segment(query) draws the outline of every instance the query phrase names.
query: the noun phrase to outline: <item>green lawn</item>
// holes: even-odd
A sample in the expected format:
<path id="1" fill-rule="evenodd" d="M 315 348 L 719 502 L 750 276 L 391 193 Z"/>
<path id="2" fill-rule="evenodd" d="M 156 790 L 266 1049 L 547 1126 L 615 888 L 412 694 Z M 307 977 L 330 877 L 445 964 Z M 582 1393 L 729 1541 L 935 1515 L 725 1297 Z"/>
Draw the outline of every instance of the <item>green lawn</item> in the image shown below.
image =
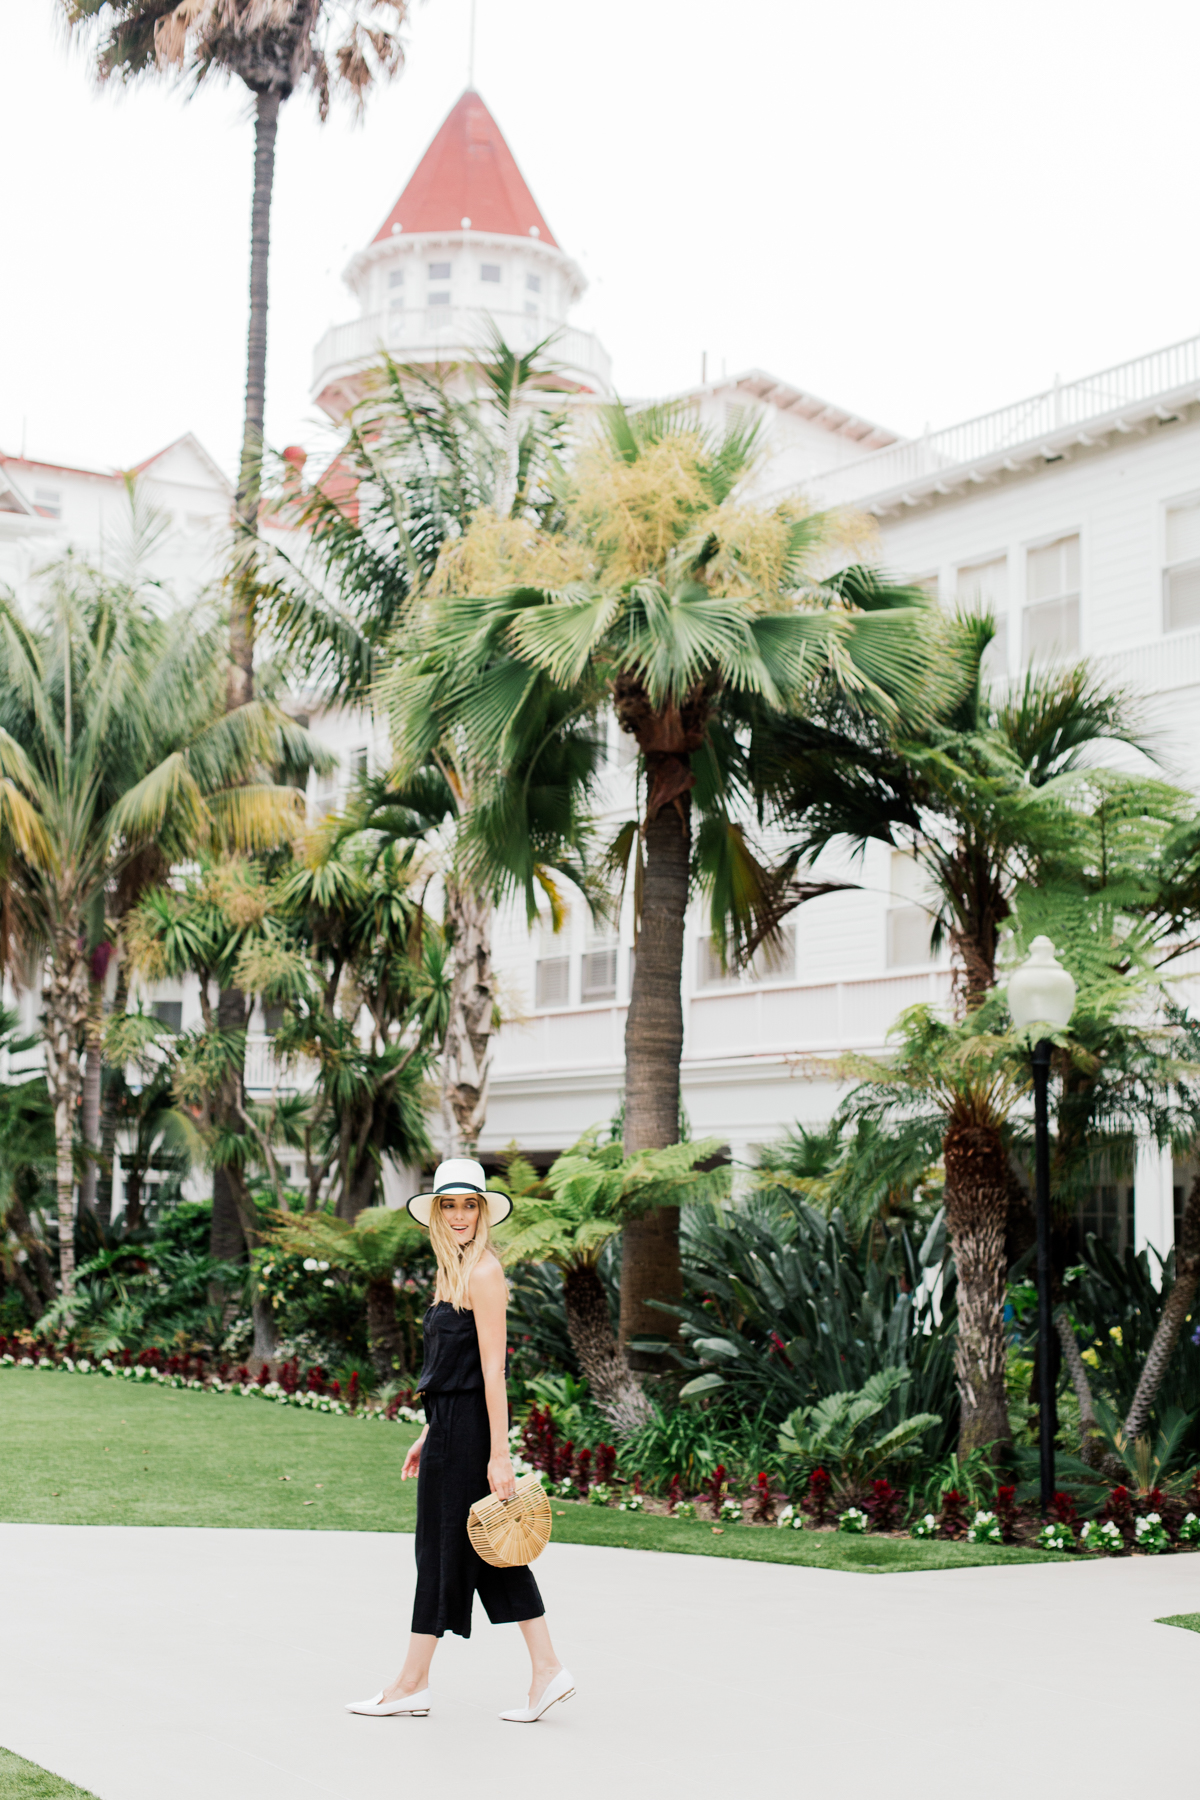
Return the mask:
<path id="1" fill-rule="evenodd" d="M 37 1523 L 413 1531 L 417 1484 L 400 1482 L 401 1464 L 416 1429 L 310 1413 L 257 1400 L 151 1387 L 99 1377 L 10 1369 L 0 1371 L 0 1520 Z M 729 1526 L 718 1534 L 708 1523 L 634 1514 L 557 1501 L 553 1528 L 559 1541 L 767 1561 L 866 1573 L 903 1572 L 1063 1559 L 1054 1554 L 1025 1549 Z"/>
<path id="2" fill-rule="evenodd" d="M 1167 1616 L 1154 1621 L 1166 1625 L 1174 1626 L 1200 1633 L 1200 1613 Z"/>
<path id="3" fill-rule="evenodd" d="M 0 1747 L 0 1800 L 96 1800 L 94 1795 Z"/>

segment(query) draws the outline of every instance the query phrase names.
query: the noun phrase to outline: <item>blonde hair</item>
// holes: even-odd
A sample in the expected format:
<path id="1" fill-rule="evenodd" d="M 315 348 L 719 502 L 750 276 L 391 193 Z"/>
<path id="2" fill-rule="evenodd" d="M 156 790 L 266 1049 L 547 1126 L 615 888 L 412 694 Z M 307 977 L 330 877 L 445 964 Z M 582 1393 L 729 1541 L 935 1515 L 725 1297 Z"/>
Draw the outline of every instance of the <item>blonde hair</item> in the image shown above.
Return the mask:
<path id="1" fill-rule="evenodd" d="M 435 1197 L 429 1225 L 431 1242 L 438 1262 L 434 1301 L 448 1301 L 456 1311 L 469 1310 L 468 1303 L 470 1277 L 490 1249 L 490 1230 L 487 1202 L 480 1195 L 478 1203 L 478 1221 L 475 1234 L 470 1243 L 460 1247 L 443 1218 L 439 1199 Z"/>

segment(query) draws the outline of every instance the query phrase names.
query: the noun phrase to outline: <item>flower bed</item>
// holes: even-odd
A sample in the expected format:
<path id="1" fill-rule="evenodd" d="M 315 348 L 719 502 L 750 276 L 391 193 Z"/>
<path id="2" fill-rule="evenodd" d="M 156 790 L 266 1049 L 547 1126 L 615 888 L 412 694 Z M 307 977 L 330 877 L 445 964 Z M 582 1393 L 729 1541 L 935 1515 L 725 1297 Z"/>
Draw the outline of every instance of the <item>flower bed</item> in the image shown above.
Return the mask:
<path id="1" fill-rule="evenodd" d="M 233 1379 L 223 1379 L 219 1374 L 187 1373 L 193 1358 L 167 1357 L 165 1353 L 143 1352 L 138 1359 L 118 1363 L 107 1357 L 97 1360 L 33 1346 L 23 1346 L 16 1355 L 7 1347 L 0 1355 L 0 1367 L 16 1367 L 79 1375 L 92 1375 L 173 1389 L 260 1399 L 271 1403 L 358 1419 L 424 1425 L 424 1410 L 393 1402 L 385 1407 L 370 1405 L 353 1391 L 344 1399 L 337 1383 L 316 1385 L 310 1378 L 318 1372 L 310 1369 L 306 1383 L 271 1379 L 254 1381 L 238 1378 L 249 1371 L 238 1370 Z"/>

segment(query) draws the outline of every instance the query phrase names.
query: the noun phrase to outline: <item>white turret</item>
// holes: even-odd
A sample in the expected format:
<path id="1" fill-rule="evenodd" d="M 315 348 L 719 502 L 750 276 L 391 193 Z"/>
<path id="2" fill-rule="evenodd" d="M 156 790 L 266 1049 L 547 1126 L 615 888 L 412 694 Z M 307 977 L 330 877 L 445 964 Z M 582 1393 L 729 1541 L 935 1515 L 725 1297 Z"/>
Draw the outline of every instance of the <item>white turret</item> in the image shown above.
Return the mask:
<path id="1" fill-rule="evenodd" d="M 610 394 L 610 359 L 594 335 L 567 324 L 567 312 L 587 286 L 580 268 L 559 248 L 502 135 L 479 95 L 468 89 L 452 109 L 373 241 L 351 259 L 344 276 L 359 302 L 360 318 L 327 330 L 314 355 L 313 397 L 332 418 L 340 418 L 362 391 L 362 374 L 385 350 L 399 361 L 429 365 L 469 360 L 487 344 L 492 324 L 513 348 L 523 352 L 555 333 L 548 358 L 562 369 L 562 385 L 579 392 Z"/>

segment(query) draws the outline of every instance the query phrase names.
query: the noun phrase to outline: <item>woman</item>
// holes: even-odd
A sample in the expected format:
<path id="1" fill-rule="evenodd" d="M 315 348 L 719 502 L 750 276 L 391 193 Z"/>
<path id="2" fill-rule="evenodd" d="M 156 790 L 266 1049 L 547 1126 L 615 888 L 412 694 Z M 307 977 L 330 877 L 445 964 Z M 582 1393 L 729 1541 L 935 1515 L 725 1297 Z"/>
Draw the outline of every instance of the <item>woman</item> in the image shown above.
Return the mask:
<path id="1" fill-rule="evenodd" d="M 438 1640 L 446 1630 L 469 1638 L 473 1597 L 478 1592 L 491 1623 L 519 1623 L 532 1661 L 528 1706 L 501 1713 L 503 1721 L 534 1722 L 575 1691 L 573 1680 L 554 1654 L 537 1585 L 528 1567 L 494 1568 L 477 1555 L 467 1536 L 467 1510 L 487 1490 L 505 1500 L 515 1496 L 515 1478 L 509 1451 L 506 1382 L 506 1281 L 489 1233 L 513 1208 L 507 1195 L 486 1192 L 483 1166 L 466 1158 L 440 1163 L 432 1192 L 411 1198 L 407 1210 L 430 1234 L 438 1265 L 434 1301 L 424 1320 L 424 1362 L 418 1384 L 428 1422 L 404 1461 L 401 1479 L 417 1476 L 416 1591 L 408 1655 L 399 1676 L 371 1701 L 348 1703 L 347 1711 L 375 1716 L 428 1715 L 431 1703 L 428 1673 Z"/>

